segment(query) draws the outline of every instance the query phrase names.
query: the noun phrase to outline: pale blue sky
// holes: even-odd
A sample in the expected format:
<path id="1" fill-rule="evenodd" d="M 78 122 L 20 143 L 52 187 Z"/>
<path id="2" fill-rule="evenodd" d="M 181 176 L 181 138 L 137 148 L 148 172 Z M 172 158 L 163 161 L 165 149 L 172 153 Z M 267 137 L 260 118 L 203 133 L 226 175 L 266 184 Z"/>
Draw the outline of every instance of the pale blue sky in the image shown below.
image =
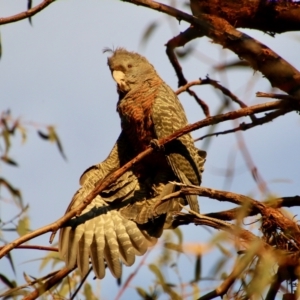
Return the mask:
<path id="1" fill-rule="evenodd" d="M 177 24 L 174 20 L 168 21 L 164 15 L 147 9 L 119 1 L 99 0 L 62 0 L 52 4 L 42 12 L 33 17 L 33 26 L 29 26 L 28 19 L 0 27 L 3 53 L 0 63 L 0 112 L 10 108 L 14 117 L 21 117 L 25 121 L 32 121 L 42 124 L 54 124 L 61 139 L 68 161 L 64 161 L 55 147 L 39 139 L 34 130 L 30 130 L 27 143 L 22 146 L 18 135 L 13 141 L 12 158 L 19 162 L 19 169 L 1 164 L 0 174 L 22 190 L 24 202 L 30 204 L 31 229 L 36 229 L 53 221 L 62 216 L 78 186 L 78 180 L 82 172 L 88 167 L 103 160 L 108 154 L 120 131 L 119 119 L 115 109 L 117 98 L 115 86 L 106 63 L 107 55 L 101 53 L 103 48 L 121 46 L 145 55 L 163 78 L 175 91 L 177 87 L 177 78 L 165 54 L 164 44 L 175 35 L 188 27 L 186 23 Z M 271 192 L 279 196 L 291 196 L 299 194 L 299 145 L 299 115 L 291 113 L 269 124 L 243 133 L 246 143 L 255 163 L 266 182 Z M 204 38 L 195 42 L 196 52 L 182 63 L 186 77 L 191 80 L 208 75 L 233 91 L 248 105 L 266 101 L 255 97 L 255 91 L 270 91 L 270 85 L 260 74 L 249 70 L 233 70 L 220 76 L 212 68 L 215 64 L 236 59 L 233 54 Z M 214 137 L 209 147 L 205 173 L 203 177 L 203 186 L 218 189 L 224 188 L 224 178 L 218 174 L 227 168 L 230 153 L 236 153 L 237 175 L 229 188 L 233 192 L 253 195 L 259 200 L 263 199 L 239 151 L 235 135 Z M 267 45 L 299 69 L 299 34 L 291 33 L 280 35 L 274 39 L 265 34 L 253 31 L 246 32 Z M 18 281 L 23 282 L 22 271 L 35 276 L 39 275 L 38 265 L 23 262 L 43 256 L 39 251 L 15 250 L 13 256 L 18 272 Z M 207 86 L 193 88 L 210 107 L 213 115 L 222 101 L 212 88 Z M 12 15 L 25 10 L 27 1 L 0 0 L 0 17 Z M 180 95 L 181 99 L 191 123 L 204 118 L 202 111 L 188 95 Z M 110 274 L 100 283 L 101 295 L 106 299 L 111 299 L 117 292 L 115 281 Z M 184 229 L 186 241 L 204 241 L 211 236 L 203 229 L 190 226 Z M 157 19 L 161 25 L 145 47 L 139 47 L 142 34 L 148 24 Z M 202 212 L 218 211 L 228 206 L 212 200 L 200 199 Z M 18 211 L 12 204 L 0 201 L 0 217 L 4 222 Z M 132 284 L 147 287 L 151 284 L 153 277 L 145 267 Z M 191 279 L 193 275 L 193 260 L 184 258 L 180 264 L 184 278 Z M 13 277 L 7 260 L 1 259 L 0 272 Z M 49 234 L 30 243 L 48 245 Z M 237 124 L 233 122 L 228 122 L 216 129 L 229 129 Z M 204 269 L 208 271 L 214 260 L 204 260 Z M 207 132 L 207 128 L 193 133 L 194 137 L 199 137 Z M 131 296 L 137 299 L 137 294 L 130 288 L 124 298 Z M 254 78 L 254 87 L 247 89 L 248 81 Z M 125 276 L 133 271 L 133 267 L 124 269 Z M 211 60 L 203 61 L 200 54 L 208 56 Z M 292 214 L 300 213 L 293 209 Z M 250 121 L 245 118 L 239 122 Z M 33 0 L 33 5 L 39 4 Z M 201 142 L 196 144 L 201 148 Z"/>

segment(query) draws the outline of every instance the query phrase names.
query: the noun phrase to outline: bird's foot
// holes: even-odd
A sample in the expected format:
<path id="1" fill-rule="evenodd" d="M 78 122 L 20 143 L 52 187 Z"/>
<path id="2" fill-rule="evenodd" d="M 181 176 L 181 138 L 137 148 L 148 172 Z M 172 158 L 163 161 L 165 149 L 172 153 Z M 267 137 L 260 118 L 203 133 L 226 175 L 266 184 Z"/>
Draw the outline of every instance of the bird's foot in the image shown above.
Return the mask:
<path id="1" fill-rule="evenodd" d="M 159 151 L 164 150 L 164 146 L 159 144 L 159 143 L 157 139 L 153 139 L 150 141 L 150 145 L 154 150 Z"/>

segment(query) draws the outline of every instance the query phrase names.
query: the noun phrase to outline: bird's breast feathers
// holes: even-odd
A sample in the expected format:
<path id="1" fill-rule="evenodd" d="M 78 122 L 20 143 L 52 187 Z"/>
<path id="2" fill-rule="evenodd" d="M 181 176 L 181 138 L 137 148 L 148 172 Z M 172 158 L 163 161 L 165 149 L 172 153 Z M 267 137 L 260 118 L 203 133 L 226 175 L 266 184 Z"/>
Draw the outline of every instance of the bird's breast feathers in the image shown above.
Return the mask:
<path id="1" fill-rule="evenodd" d="M 126 94 L 124 98 L 119 101 L 117 109 L 120 115 L 122 128 L 128 136 L 132 143 L 137 144 L 140 151 L 145 149 L 149 144 L 152 139 L 157 138 L 153 126 L 154 126 L 152 118 L 152 109 L 157 93 L 157 89 L 149 89 L 144 85 L 139 89 L 134 92 L 133 91 Z"/>

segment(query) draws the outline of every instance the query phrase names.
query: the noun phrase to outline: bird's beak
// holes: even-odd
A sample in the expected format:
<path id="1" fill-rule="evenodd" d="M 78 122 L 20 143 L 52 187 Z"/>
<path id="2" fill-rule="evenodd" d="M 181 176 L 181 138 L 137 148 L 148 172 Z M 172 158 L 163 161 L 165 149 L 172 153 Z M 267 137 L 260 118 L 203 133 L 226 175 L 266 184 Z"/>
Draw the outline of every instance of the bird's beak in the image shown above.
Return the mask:
<path id="1" fill-rule="evenodd" d="M 112 72 L 112 75 L 114 79 L 117 83 L 118 87 L 119 90 L 123 92 L 127 92 L 129 91 L 129 87 L 126 83 L 125 78 L 125 73 L 121 71 L 117 70 L 116 70 Z"/>
<path id="2" fill-rule="evenodd" d="M 112 75 L 114 79 L 117 83 L 118 85 L 122 86 L 125 82 L 125 75 L 122 71 L 116 70 L 114 71 L 113 71 Z"/>

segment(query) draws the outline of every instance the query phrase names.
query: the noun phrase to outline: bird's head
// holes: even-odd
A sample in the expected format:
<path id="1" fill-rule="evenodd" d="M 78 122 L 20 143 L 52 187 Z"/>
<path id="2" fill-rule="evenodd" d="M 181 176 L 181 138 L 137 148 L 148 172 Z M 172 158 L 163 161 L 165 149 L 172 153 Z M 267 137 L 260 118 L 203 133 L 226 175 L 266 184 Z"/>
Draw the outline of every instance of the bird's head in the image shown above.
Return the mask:
<path id="1" fill-rule="evenodd" d="M 156 73 L 154 67 L 148 62 L 146 58 L 142 56 L 137 53 L 128 51 L 123 48 L 117 48 L 116 50 L 106 49 L 105 48 L 104 52 L 109 52 L 113 54 L 108 58 L 108 65 L 111 71 L 112 75 L 118 86 L 118 90 L 122 92 L 122 93 L 126 93 L 133 89 L 144 81 L 151 78 Z"/>

